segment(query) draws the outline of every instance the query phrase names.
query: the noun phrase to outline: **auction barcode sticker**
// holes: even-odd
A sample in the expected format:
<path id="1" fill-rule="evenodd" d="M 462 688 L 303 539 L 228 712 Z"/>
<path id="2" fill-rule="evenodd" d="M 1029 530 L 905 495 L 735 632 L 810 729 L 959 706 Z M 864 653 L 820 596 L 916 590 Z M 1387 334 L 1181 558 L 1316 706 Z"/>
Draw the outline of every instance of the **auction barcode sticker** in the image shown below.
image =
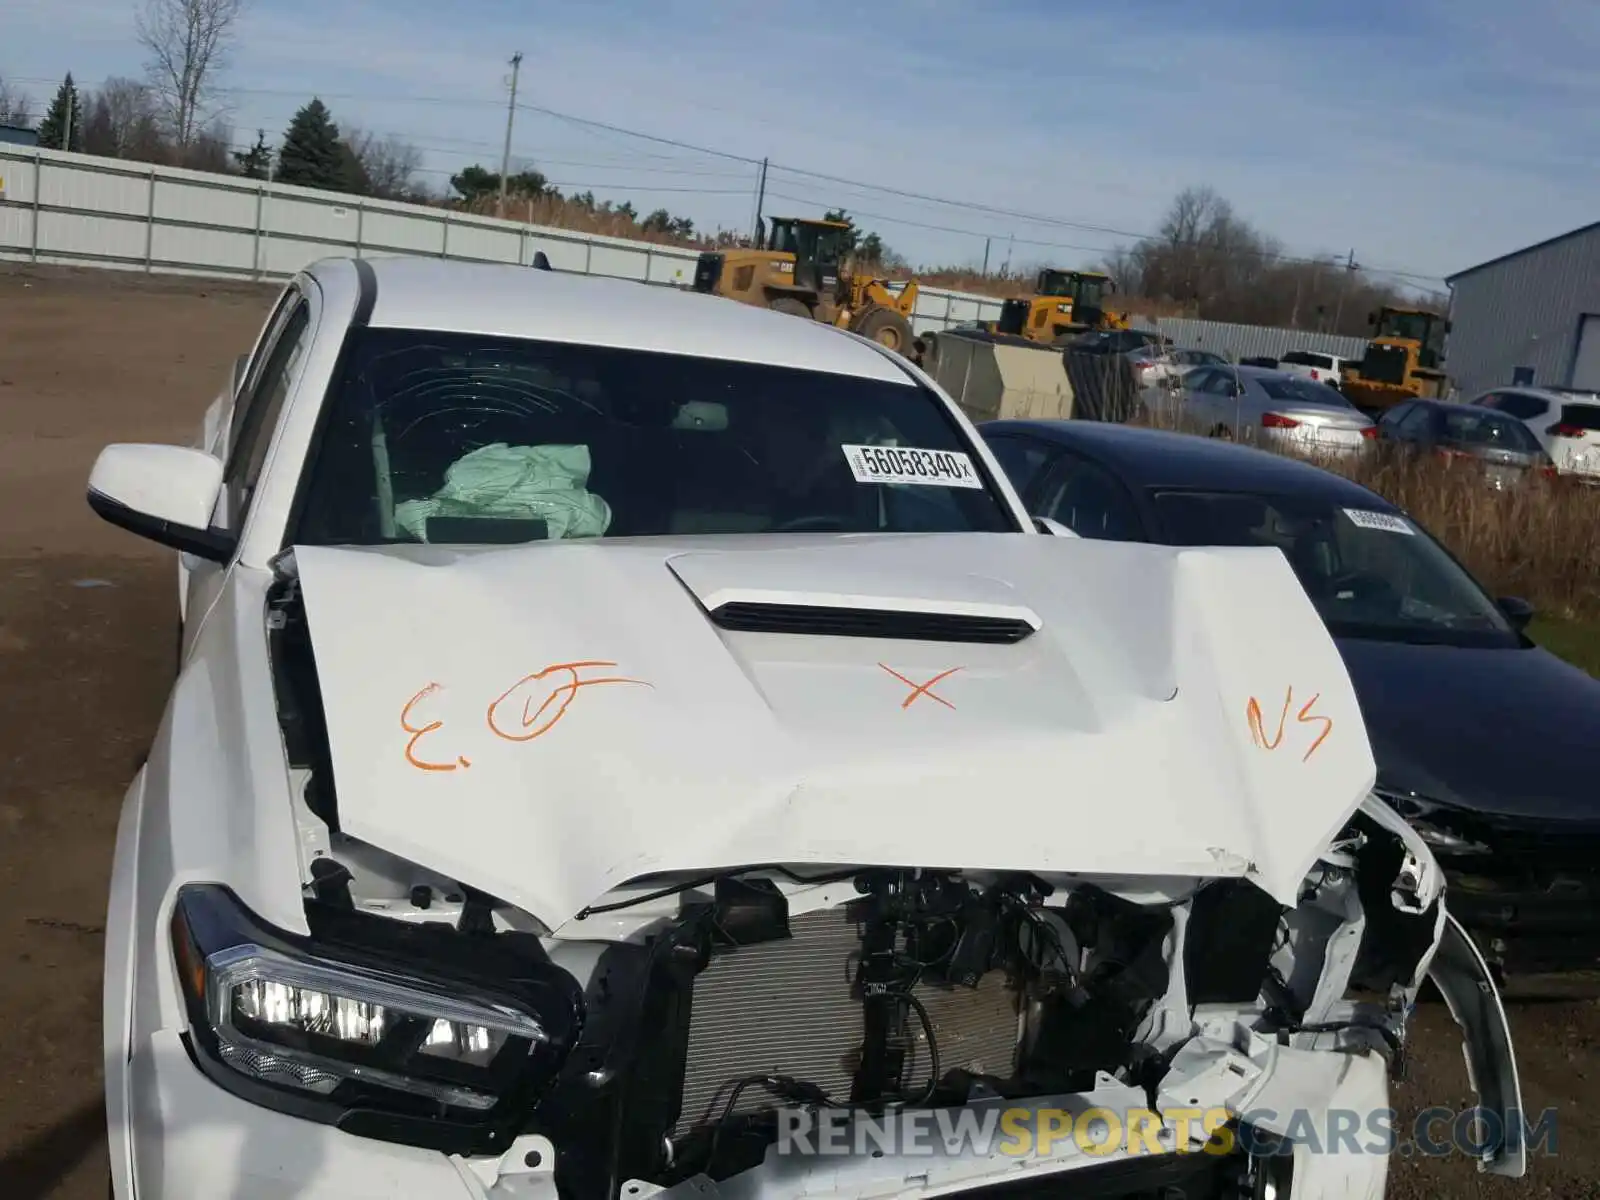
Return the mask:
<path id="1" fill-rule="evenodd" d="M 843 444 L 842 449 L 857 483 L 912 484 L 981 489 L 984 485 L 966 453 L 911 447 Z"/>
<path id="2" fill-rule="evenodd" d="M 1344 513 L 1352 522 L 1360 528 L 1414 535 L 1414 531 L 1409 522 L 1403 518 L 1393 514 L 1375 511 L 1345 508 Z"/>

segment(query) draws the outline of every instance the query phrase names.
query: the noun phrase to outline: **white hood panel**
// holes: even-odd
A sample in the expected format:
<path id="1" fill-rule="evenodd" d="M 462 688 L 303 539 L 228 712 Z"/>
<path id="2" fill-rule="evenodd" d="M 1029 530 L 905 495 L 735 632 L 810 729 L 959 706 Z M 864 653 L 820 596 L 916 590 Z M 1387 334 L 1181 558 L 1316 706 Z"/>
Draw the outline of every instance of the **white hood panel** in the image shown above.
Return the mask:
<path id="1" fill-rule="evenodd" d="M 858 538 L 760 537 L 547 544 L 456 553 L 433 548 L 296 548 L 330 736 L 340 822 L 346 832 L 520 906 L 554 928 L 615 886 L 643 873 L 772 863 L 858 864 L 1150 875 L 1249 875 L 1287 904 L 1312 861 L 1371 788 L 1374 764 L 1344 664 L 1277 550 L 1183 550 L 1031 535 L 940 535 Z M 722 631 L 695 597 L 713 606 L 731 599 L 920 608 L 1021 617 L 1040 630 L 1013 646 Z M 1247 715 L 1253 697 L 1262 716 L 1257 739 Z M 949 671 L 923 694 L 913 687 Z"/>

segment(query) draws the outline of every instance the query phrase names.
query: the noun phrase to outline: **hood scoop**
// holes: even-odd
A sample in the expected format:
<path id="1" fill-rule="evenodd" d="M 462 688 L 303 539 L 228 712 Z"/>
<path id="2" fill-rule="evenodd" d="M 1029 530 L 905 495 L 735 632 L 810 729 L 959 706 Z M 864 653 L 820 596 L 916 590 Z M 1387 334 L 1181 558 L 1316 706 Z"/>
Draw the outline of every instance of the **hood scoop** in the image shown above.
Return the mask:
<path id="1" fill-rule="evenodd" d="M 729 631 L 840 637 L 903 639 L 951 643 L 1016 644 L 1036 632 L 1036 626 L 1020 616 L 811 603 L 778 603 L 750 600 L 728 601 L 708 613 L 715 624 Z"/>
<path id="2" fill-rule="evenodd" d="M 675 555 L 666 564 L 717 626 L 728 631 L 1003 645 L 1019 643 L 1042 628 L 1042 618 L 1004 581 L 956 567 L 906 566 L 903 553 L 890 570 L 872 540 L 844 540 L 824 545 L 743 552 L 704 552 Z"/>

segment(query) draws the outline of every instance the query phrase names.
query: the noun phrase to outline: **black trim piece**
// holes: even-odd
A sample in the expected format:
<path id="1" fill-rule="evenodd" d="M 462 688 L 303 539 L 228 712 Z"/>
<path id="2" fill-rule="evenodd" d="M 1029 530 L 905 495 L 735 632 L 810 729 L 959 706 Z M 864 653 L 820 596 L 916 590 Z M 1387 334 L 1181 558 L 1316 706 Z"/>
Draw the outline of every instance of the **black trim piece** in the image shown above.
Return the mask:
<path id="1" fill-rule="evenodd" d="M 377 296 L 378 285 L 375 273 L 369 260 L 359 257 L 352 260 L 357 277 L 359 291 L 357 304 L 350 323 L 350 328 L 364 328 L 369 324 Z"/>
<path id="2" fill-rule="evenodd" d="M 358 280 L 358 295 L 356 305 L 342 337 L 340 349 L 329 380 L 329 390 L 343 386 L 357 334 L 368 327 L 376 302 L 378 291 L 377 277 L 371 263 L 364 258 L 351 259 Z M 293 548 L 307 501 L 316 457 L 331 417 L 332 406 L 327 391 L 319 400 L 319 409 L 290 507 L 279 551 Z"/>
<path id="3" fill-rule="evenodd" d="M 1035 627 L 1021 618 L 980 616 L 958 613 L 850 608 L 818 605 L 729 602 L 710 612 L 711 620 L 720 627 L 731 631 L 843 637 L 857 637 L 990 644 L 1016 644 L 1036 632 Z"/>
<path id="4" fill-rule="evenodd" d="M 88 506 L 99 516 L 111 524 L 139 536 L 180 551 L 193 554 L 208 561 L 225 564 L 229 561 L 237 543 L 232 534 L 213 528 L 203 529 L 187 526 L 139 512 L 103 493 L 90 489 L 87 493 Z"/>

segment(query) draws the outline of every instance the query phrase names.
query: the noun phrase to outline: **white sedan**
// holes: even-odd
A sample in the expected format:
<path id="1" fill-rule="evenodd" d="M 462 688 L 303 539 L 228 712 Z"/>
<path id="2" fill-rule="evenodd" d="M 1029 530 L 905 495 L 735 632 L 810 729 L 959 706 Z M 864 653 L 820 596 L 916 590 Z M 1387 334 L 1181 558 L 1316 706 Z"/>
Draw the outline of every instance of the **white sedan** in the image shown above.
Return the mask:
<path id="1" fill-rule="evenodd" d="M 104 1035 L 112 1181 L 115 1197 L 356 1198 L 913 1197 L 1058 1175 L 1141 1193 L 1187 1180 L 1193 1196 L 1382 1196 L 1389 1148 L 1382 1123 L 1417 989 L 1430 973 L 1460 1016 L 1484 1107 L 1508 1134 L 1478 1147 L 1484 1170 L 1521 1175 L 1520 1098 L 1505 1018 L 1481 957 L 1445 910 L 1439 871 L 1422 841 L 1369 794 L 1375 766 L 1340 656 L 1281 556 L 1271 549 L 1174 549 L 1042 536 L 958 406 L 909 363 L 856 336 L 715 298 L 515 267 L 337 258 L 296 276 L 193 446 L 110 445 L 92 469 L 88 501 L 108 521 L 182 552 L 182 663 L 153 747 L 127 793 L 116 846 L 106 937 Z"/>

